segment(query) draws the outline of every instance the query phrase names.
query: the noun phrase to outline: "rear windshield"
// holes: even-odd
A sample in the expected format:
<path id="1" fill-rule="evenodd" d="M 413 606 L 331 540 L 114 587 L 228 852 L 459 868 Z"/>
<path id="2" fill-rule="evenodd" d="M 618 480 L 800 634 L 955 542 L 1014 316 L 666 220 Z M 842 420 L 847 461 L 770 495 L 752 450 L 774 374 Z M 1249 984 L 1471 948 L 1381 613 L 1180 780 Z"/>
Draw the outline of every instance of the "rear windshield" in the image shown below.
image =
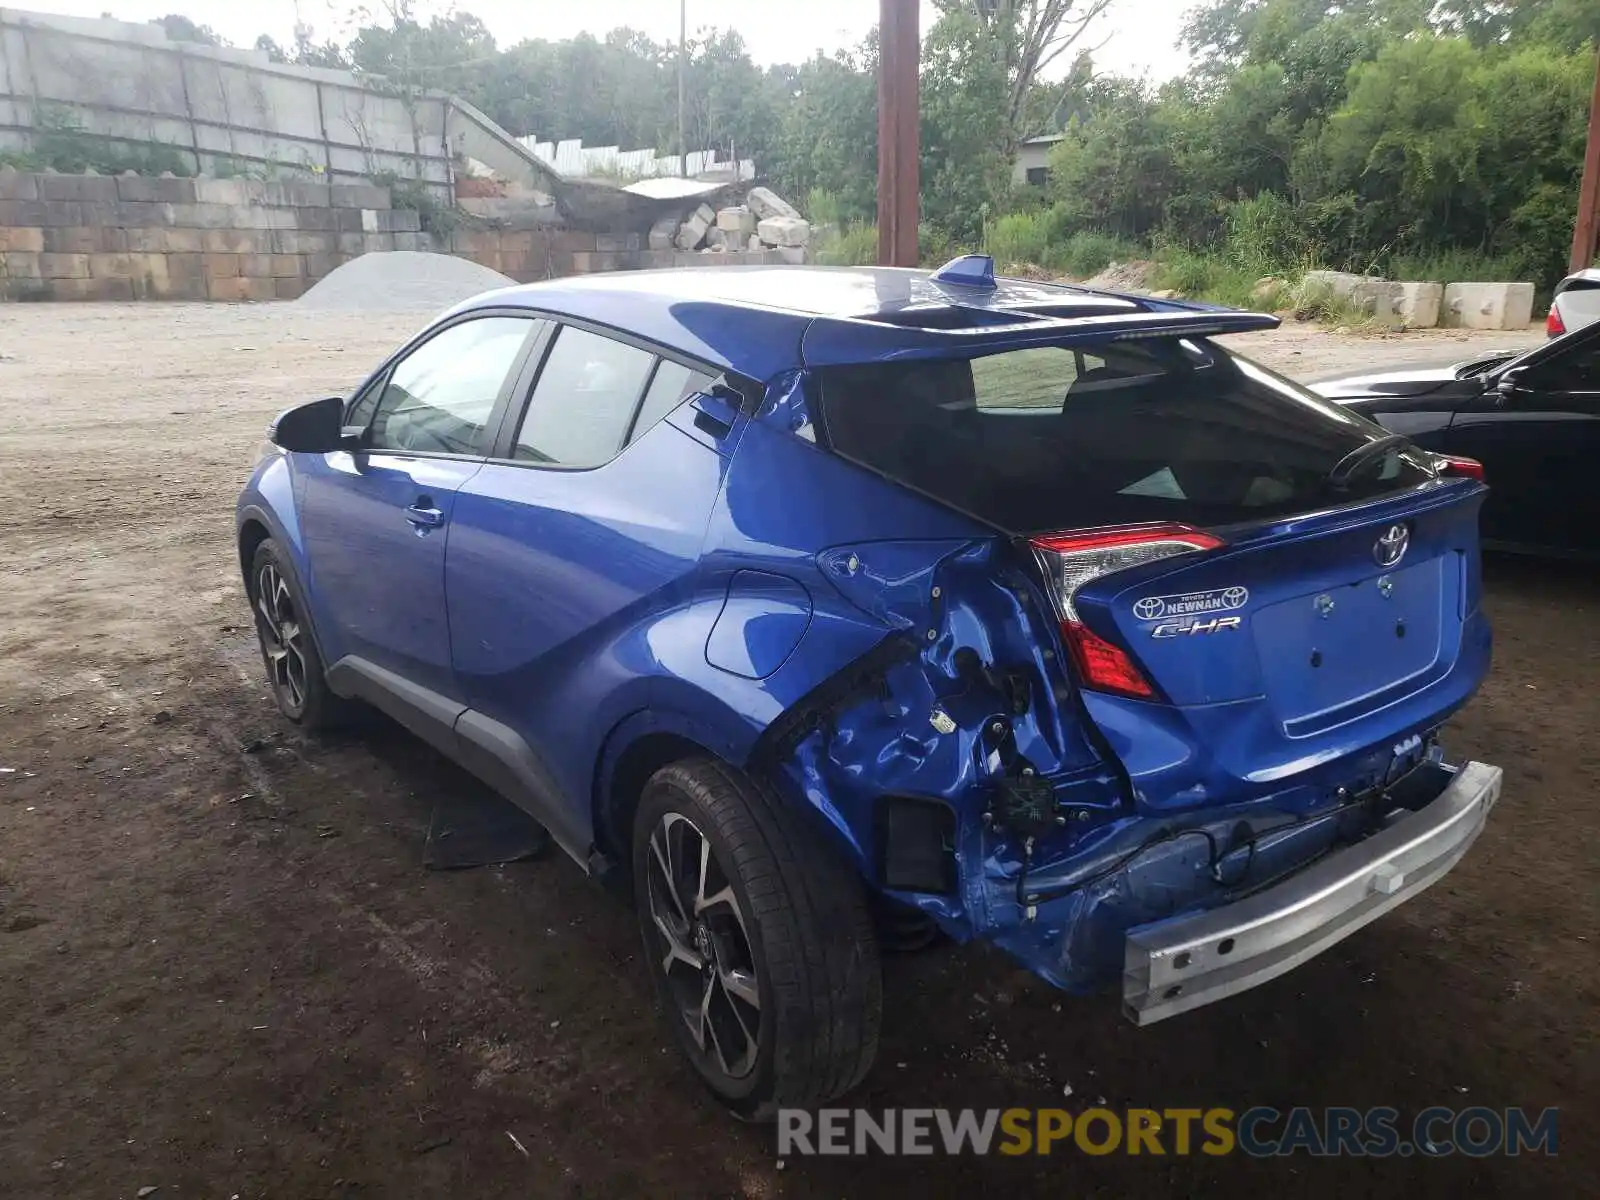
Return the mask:
<path id="1" fill-rule="evenodd" d="M 1372 423 L 1204 340 L 1162 339 L 1019 349 L 973 358 L 919 360 L 829 368 L 820 372 L 824 433 L 835 451 L 1002 528 L 1019 533 L 1154 521 L 1213 526 L 1264 519 L 1366 499 L 1407 488 L 1430 478 L 1430 469 L 1415 449 L 1400 445 L 1359 464 L 1341 488 L 1329 484 L 1330 473 L 1354 450 L 1386 434 Z"/>

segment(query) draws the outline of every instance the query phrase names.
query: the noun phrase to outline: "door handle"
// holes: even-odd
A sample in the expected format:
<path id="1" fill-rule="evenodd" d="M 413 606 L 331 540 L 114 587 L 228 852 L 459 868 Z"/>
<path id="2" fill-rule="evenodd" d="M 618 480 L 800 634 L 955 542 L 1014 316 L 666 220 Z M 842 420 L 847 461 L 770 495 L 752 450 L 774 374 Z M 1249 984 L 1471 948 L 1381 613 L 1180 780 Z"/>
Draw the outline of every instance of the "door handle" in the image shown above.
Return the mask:
<path id="1" fill-rule="evenodd" d="M 430 529 L 438 528 L 445 523 L 445 515 L 442 510 L 432 506 L 431 497 L 419 497 L 417 502 L 405 510 L 405 519 L 416 528 L 419 535 Z"/>

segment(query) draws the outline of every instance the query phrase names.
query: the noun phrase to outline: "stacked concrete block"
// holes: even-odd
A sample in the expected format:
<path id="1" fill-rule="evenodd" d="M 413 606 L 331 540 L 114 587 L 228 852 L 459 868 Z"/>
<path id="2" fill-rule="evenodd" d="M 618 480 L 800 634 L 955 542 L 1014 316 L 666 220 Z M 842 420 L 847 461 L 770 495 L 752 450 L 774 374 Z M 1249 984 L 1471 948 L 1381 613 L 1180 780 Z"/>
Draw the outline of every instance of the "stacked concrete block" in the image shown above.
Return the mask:
<path id="1" fill-rule="evenodd" d="M 755 187 L 748 193 L 746 204 L 759 221 L 774 218 L 785 218 L 798 219 L 802 216 L 794 207 L 766 187 Z"/>
<path id="2" fill-rule="evenodd" d="M 258 301 L 292 299 L 351 257 L 372 252 L 446 250 L 525 281 L 572 273 L 691 266 L 804 262 L 809 228 L 790 205 L 761 188 L 748 206 L 733 205 L 719 212 L 702 203 L 687 217 L 671 212 L 647 232 L 587 233 L 535 222 L 533 227 L 462 227 L 441 244 L 422 229 L 417 211 L 394 208 L 388 190 L 365 184 L 197 178 L 39 174 L 0 169 L 0 299 Z"/>
<path id="3" fill-rule="evenodd" d="M 716 227 L 728 236 L 728 241 L 736 241 L 743 245 L 757 230 L 758 218 L 749 207 L 741 205 L 729 207 L 719 210 L 716 217 Z"/>
<path id="4" fill-rule="evenodd" d="M 693 251 L 701 245 L 705 238 L 707 232 L 716 222 L 716 212 L 707 205 L 701 204 L 683 222 L 679 228 L 674 241 L 676 248 L 681 251 Z"/>
<path id="5" fill-rule="evenodd" d="M 810 224 L 800 217 L 779 217 L 763 218 L 758 224 L 758 233 L 761 241 L 766 245 L 778 248 L 802 248 L 810 243 Z"/>
<path id="6" fill-rule="evenodd" d="M 648 235 L 648 248 L 653 251 L 669 251 L 673 249 L 680 222 L 676 214 L 669 214 L 658 219 L 652 226 Z"/>
<path id="7" fill-rule="evenodd" d="M 0 169 L 0 298 L 84 300 L 184 299 L 259 300 L 294 298 L 352 254 L 398 249 L 432 249 L 432 240 L 421 231 L 418 212 L 393 209 L 389 190 L 371 185 L 199 178 L 42 174 Z"/>

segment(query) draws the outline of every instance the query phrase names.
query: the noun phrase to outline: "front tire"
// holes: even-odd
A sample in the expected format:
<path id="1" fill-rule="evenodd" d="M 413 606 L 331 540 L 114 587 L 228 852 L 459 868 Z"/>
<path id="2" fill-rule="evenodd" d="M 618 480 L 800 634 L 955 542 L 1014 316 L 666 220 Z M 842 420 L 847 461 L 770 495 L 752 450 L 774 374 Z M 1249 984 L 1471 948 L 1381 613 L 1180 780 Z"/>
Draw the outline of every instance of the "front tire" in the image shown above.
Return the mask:
<path id="1" fill-rule="evenodd" d="M 323 664 L 314 639 L 302 595 L 292 571 L 275 542 L 270 538 L 261 541 L 252 558 L 247 588 L 269 685 L 279 710 L 286 718 L 313 733 L 340 726 L 347 713 L 347 703 L 328 689 Z"/>
<path id="2" fill-rule="evenodd" d="M 632 845 L 636 903 L 650 971 L 667 1020 L 682 1051 L 706 1086 L 738 1116 L 770 1121 L 781 1107 L 817 1107 L 848 1091 L 864 1078 L 876 1054 L 881 1015 L 881 980 L 877 945 L 861 881 L 839 853 L 796 817 L 769 788 L 717 760 L 702 758 L 669 765 L 649 780 L 635 816 Z"/>

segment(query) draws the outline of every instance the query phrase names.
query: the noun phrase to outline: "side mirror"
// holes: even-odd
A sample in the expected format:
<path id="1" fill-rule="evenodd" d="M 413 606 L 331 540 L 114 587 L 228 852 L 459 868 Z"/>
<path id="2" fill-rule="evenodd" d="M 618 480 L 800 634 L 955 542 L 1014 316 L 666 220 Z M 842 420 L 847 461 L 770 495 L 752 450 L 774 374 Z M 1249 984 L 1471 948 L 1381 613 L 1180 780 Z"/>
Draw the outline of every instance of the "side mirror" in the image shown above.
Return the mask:
<path id="1" fill-rule="evenodd" d="M 286 410 L 278 416 L 269 428 L 268 437 L 271 442 L 285 450 L 293 452 L 324 453 L 351 448 L 351 440 L 345 437 L 342 427 L 344 400 L 335 396 L 309 402 Z"/>
<path id="2" fill-rule="evenodd" d="M 1526 368 L 1513 368 L 1506 371 L 1497 378 L 1494 385 L 1494 389 L 1503 400 L 1508 400 L 1528 390 L 1525 382 Z"/>

